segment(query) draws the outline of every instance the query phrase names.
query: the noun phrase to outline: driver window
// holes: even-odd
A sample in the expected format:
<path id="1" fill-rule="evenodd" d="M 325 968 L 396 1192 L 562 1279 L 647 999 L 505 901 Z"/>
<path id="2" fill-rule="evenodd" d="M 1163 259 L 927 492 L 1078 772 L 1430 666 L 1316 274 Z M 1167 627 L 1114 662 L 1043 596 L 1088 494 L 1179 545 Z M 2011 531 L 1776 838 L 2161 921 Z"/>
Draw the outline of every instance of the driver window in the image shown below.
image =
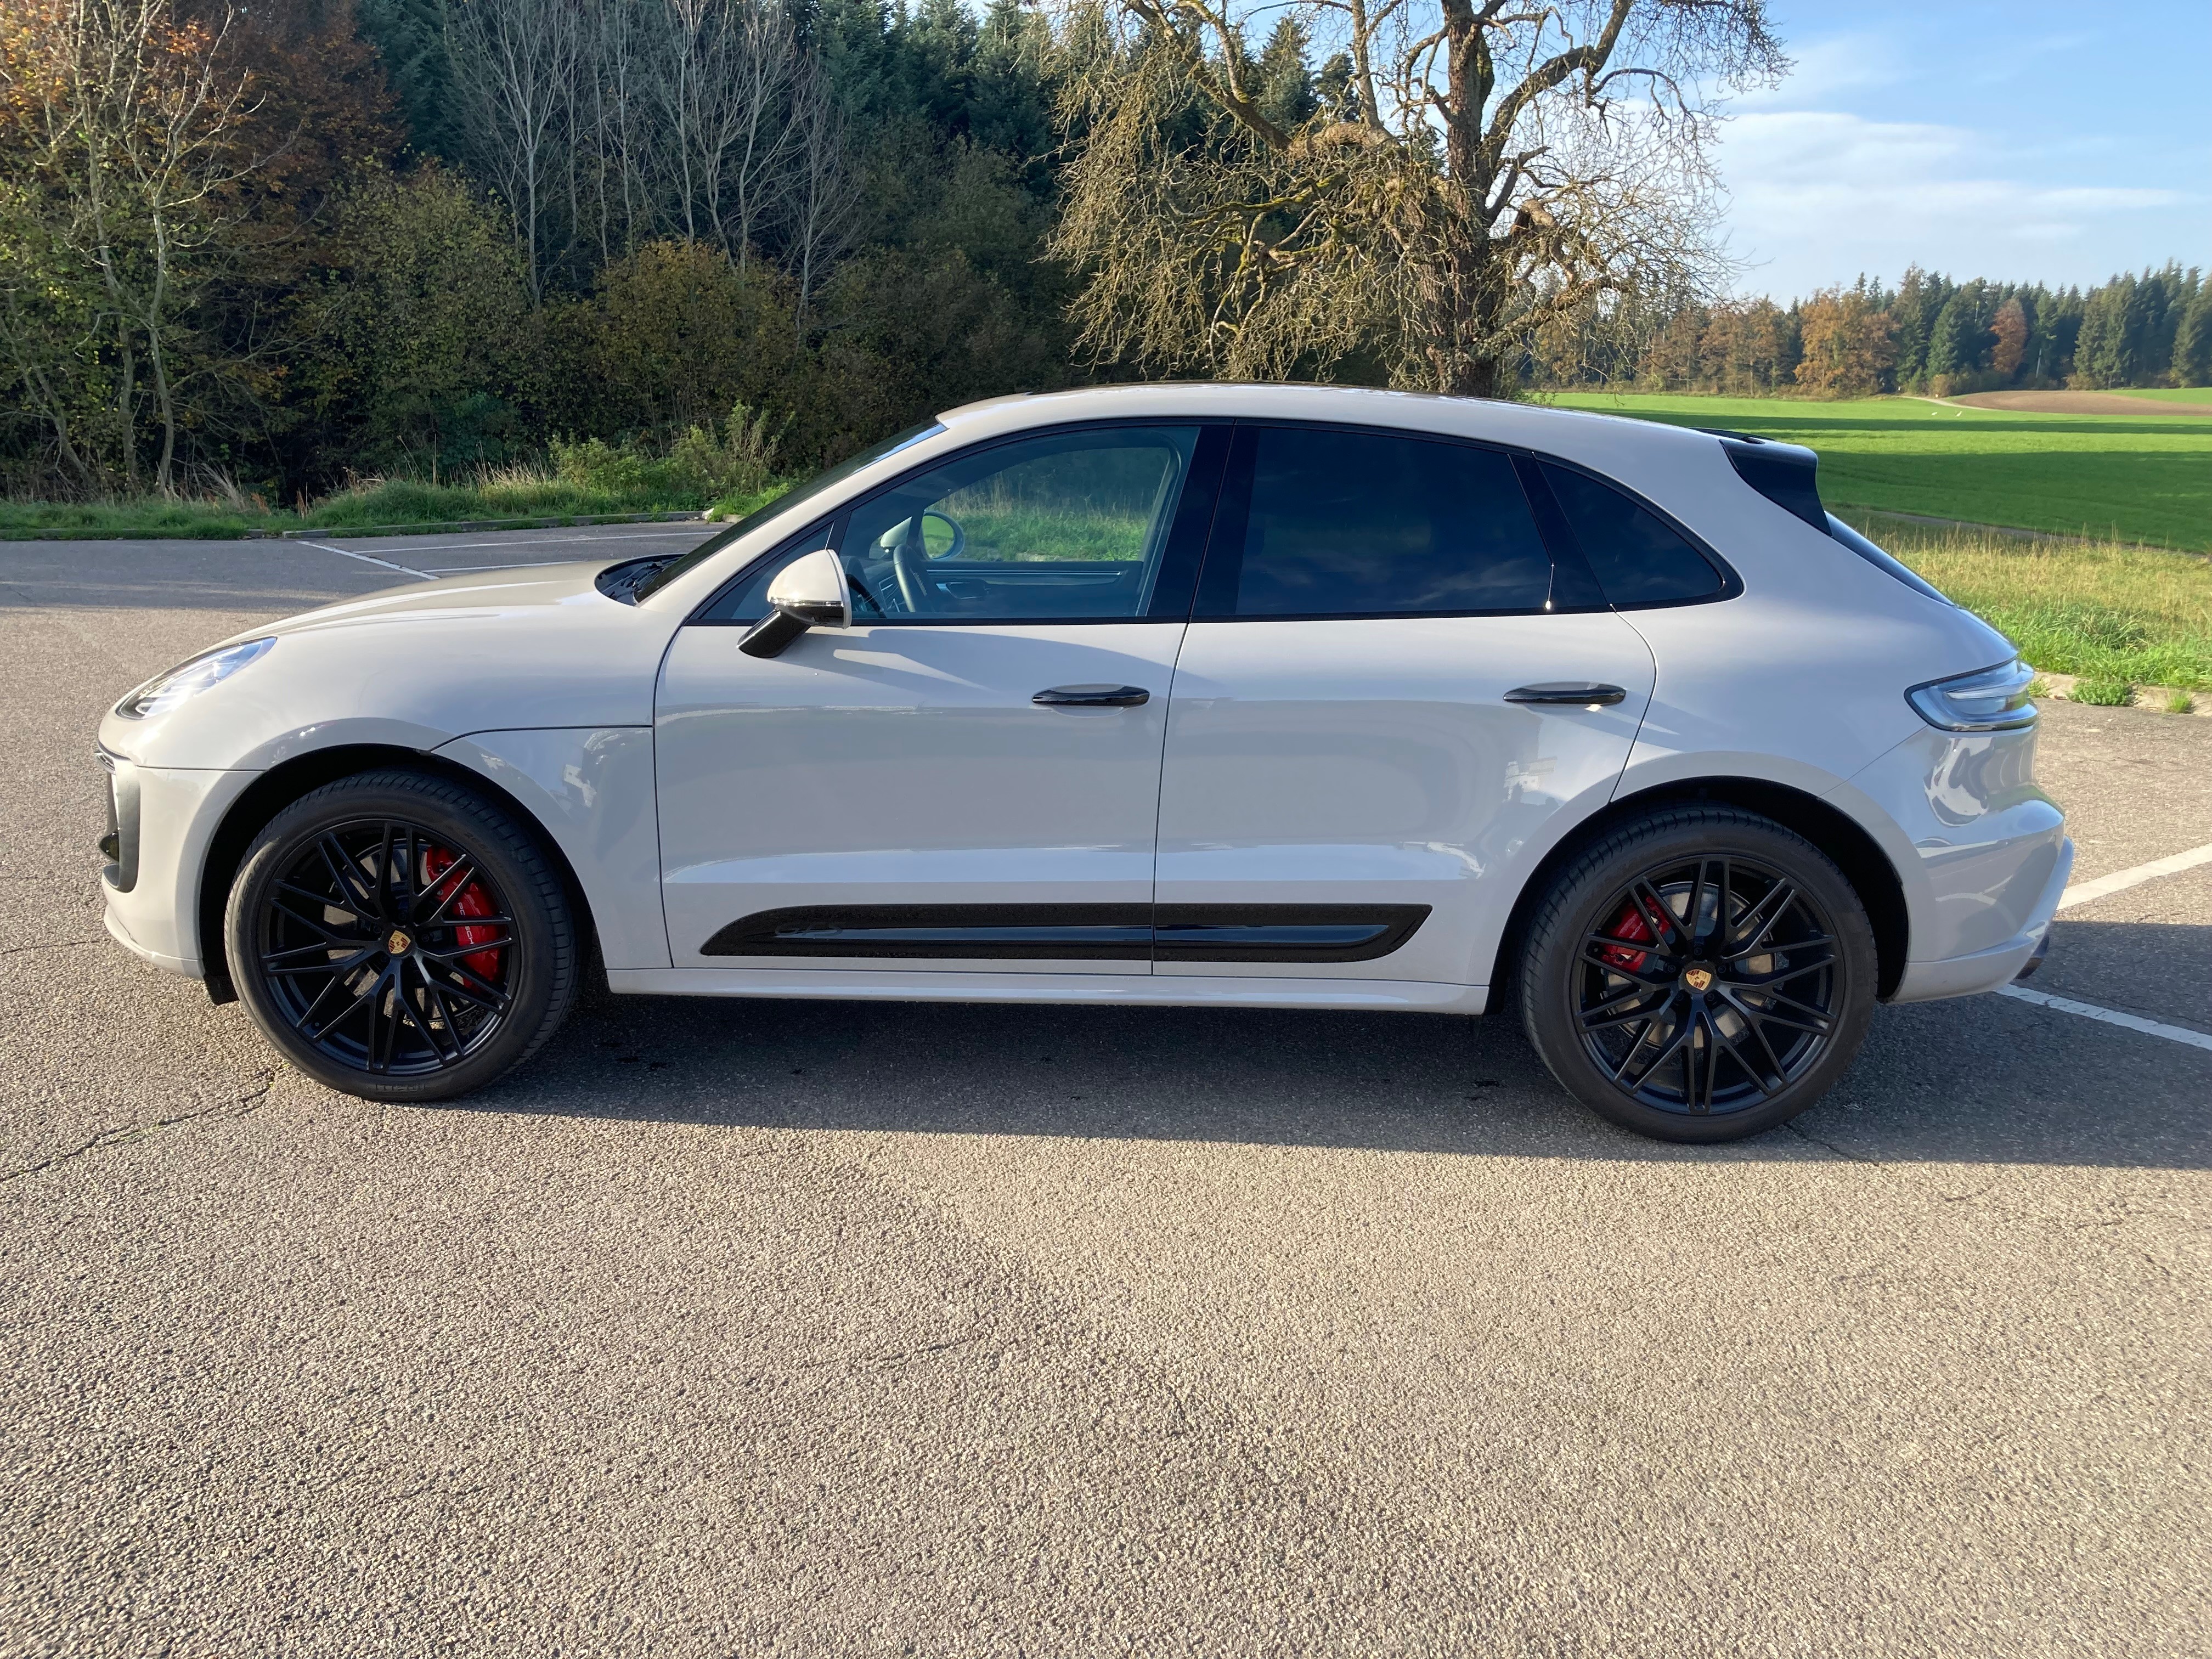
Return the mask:
<path id="1" fill-rule="evenodd" d="M 855 623 L 993 620 L 1047 622 L 1139 617 L 1146 612 L 1181 484 L 1197 441 L 1195 427 L 1162 427 L 1051 434 L 991 447 L 910 479 L 854 509 L 838 545 L 853 592 Z"/>

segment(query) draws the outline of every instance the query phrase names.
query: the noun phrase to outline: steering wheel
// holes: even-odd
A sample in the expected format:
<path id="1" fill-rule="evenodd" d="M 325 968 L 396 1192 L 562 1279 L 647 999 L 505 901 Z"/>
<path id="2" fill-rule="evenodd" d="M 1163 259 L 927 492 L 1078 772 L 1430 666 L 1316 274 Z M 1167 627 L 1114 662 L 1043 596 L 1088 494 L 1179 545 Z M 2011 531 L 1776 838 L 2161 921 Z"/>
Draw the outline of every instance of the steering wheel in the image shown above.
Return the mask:
<path id="1" fill-rule="evenodd" d="M 924 572 L 932 558 L 955 559 L 965 547 L 965 532 L 958 522 L 942 512 L 931 508 L 907 520 L 891 532 L 891 558 L 901 596 L 911 614 L 937 609 L 936 599 Z M 934 518 L 951 530 L 951 544 L 944 553 L 932 556 L 927 550 L 923 531 L 925 520 Z"/>

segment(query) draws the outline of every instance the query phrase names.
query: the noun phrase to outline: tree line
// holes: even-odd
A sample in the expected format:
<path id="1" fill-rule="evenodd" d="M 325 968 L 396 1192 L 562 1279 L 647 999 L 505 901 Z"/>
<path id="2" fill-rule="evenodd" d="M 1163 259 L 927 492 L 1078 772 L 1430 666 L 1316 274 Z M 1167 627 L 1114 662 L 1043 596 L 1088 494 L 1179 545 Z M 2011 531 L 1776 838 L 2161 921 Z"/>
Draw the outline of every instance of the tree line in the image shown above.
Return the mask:
<path id="1" fill-rule="evenodd" d="M 1066 0 L 1051 14 L 1015 0 L 9 0 L 0 24 L 0 490 L 17 498 L 248 491 L 288 503 L 370 473 L 436 478 L 562 451 L 668 456 L 684 445 L 805 468 L 969 398 L 1139 374 L 1329 378 L 1474 393 L 1595 380 L 1830 394 L 1942 384 L 2116 384 L 2204 378 L 2206 284 L 2172 268 L 2077 293 L 1911 275 L 1779 307 L 1723 301 L 1708 161 L 1719 99 L 1787 70 L 1760 0 L 1418 0 L 1382 8 L 1322 0 Z"/>
<path id="2" fill-rule="evenodd" d="M 1523 365 L 1529 378 L 1559 386 L 1614 383 L 1656 390 L 1856 397 L 1890 392 L 1929 392 L 1941 396 L 2003 389 L 2186 386 L 2212 384 L 2212 284 L 2200 269 L 2172 264 L 2085 288 L 1953 279 L 1914 267 L 1893 288 L 1868 278 L 1783 306 L 1767 299 L 1717 302 L 1693 297 L 1630 302 L 1618 316 L 1584 316 L 1547 338 L 1532 341 Z"/>

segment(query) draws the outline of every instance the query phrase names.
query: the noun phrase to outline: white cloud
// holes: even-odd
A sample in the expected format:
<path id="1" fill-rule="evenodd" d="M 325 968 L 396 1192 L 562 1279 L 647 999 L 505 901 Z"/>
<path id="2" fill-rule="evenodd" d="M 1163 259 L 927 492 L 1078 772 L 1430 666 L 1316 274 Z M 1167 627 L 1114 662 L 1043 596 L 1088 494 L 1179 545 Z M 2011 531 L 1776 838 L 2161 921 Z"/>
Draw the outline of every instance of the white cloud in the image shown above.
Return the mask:
<path id="1" fill-rule="evenodd" d="M 2037 183 L 2020 176 L 2021 153 L 2009 153 L 1970 129 L 1930 123 L 1873 120 L 1832 110 L 1747 109 L 1726 127 L 1718 162 L 1732 198 L 1729 216 L 1734 253 L 1751 264 L 1737 281 L 1740 290 L 1788 297 L 1871 271 L 1894 279 L 1909 262 L 1953 273 L 2069 282 L 2097 281 L 2114 269 L 2160 261 L 2202 238 L 2179 234 L 2184 222 L 2202 220 L 2202 198 L 2178 190 L 2112 183 Z"/>
<path id="2" fill-rule="evenodd" d="M 1912 78 L 1914 70 L 1891 38 L 1875 35 L 1838 35 L 1788 48 L 1794 66 L 1778 87 L 1744 93 L 1735 101 L 1735 106 L 1746 110 L 1820 103 L 1832 100 L 1839 94 L 1896 85 Z"/>

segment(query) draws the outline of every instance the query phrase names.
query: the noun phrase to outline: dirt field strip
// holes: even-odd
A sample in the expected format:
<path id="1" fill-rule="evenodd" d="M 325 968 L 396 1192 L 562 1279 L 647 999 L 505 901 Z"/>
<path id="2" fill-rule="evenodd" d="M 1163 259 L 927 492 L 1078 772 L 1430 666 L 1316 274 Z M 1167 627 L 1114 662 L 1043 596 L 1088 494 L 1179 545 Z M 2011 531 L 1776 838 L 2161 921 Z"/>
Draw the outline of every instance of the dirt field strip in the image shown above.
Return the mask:
<path id="1" fill-rule="evenodd" d="M 1929 398 L 1924 400 L 1940 405 L 2028 413 L 2069 415 L 2117 415 L 2140 417 L 2153 410 L 2160 416 L 2212 416 L 2212 404 L 2200 404 L 2142 399 L 2112 392 L 2054 390 L 2024 390 L 1970 393 L 1946 398 Z"/>

